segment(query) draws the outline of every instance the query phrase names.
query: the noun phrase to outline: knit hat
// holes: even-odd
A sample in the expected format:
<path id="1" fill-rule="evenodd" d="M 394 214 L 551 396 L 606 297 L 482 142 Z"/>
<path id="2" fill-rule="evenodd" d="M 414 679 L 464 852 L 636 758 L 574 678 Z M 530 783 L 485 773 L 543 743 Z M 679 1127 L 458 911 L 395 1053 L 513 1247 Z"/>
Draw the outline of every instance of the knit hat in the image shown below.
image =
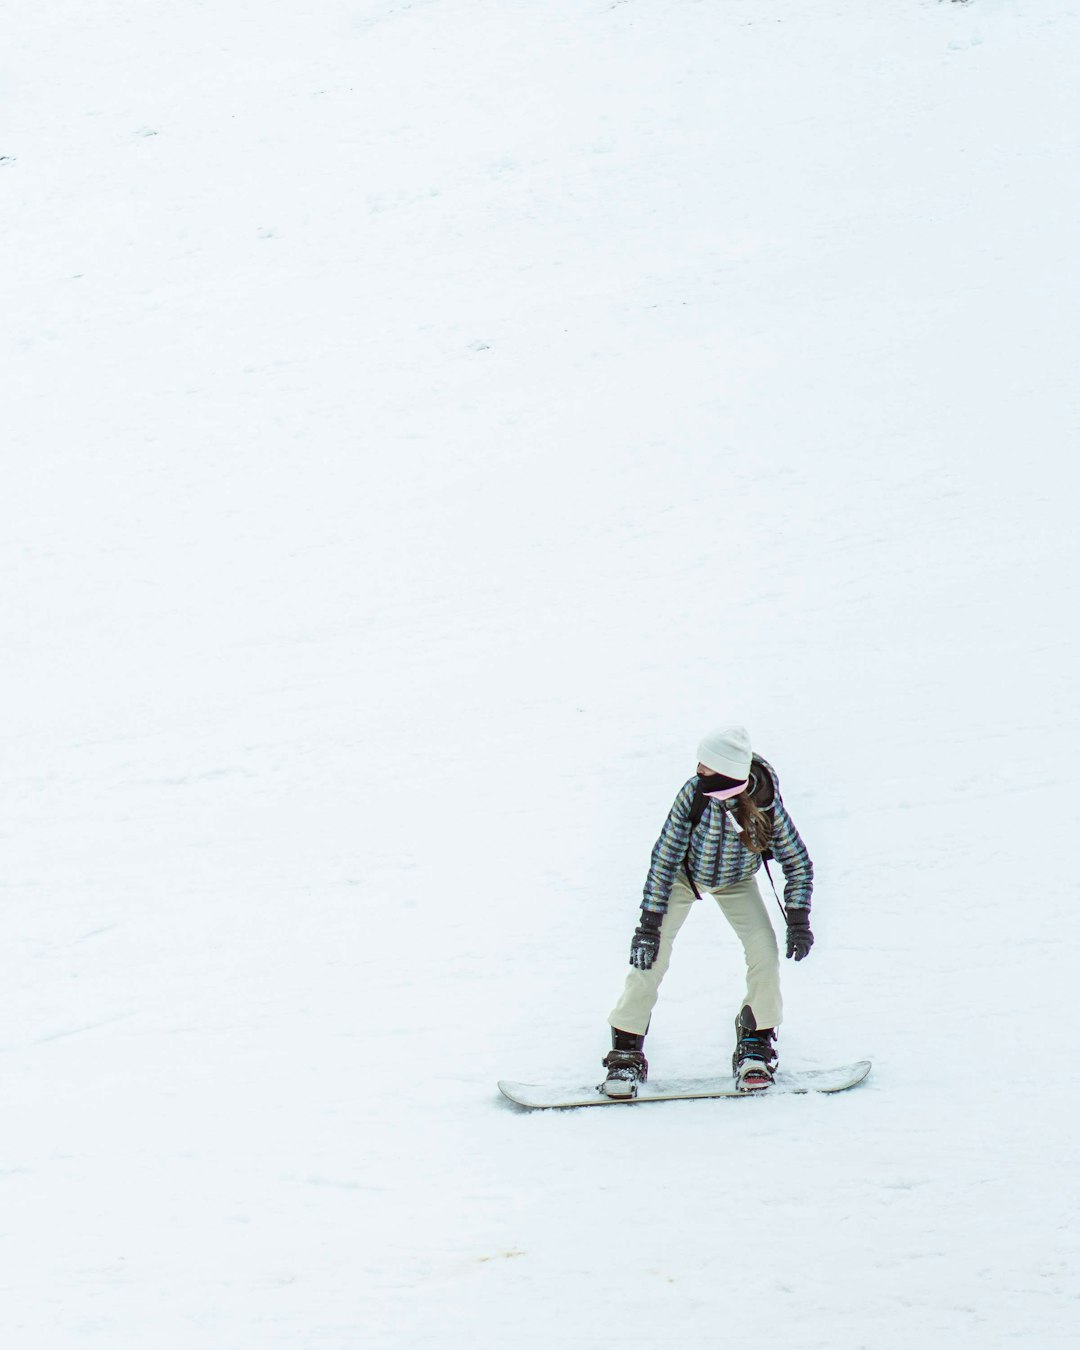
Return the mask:
<path id="1" fill-rule="evenodd" d="M 707 734 L 701 741 L 697 752 L 698 762 L 718 773 L 737 781 L 743 781 L 749 777 L 752 755 L 750 739 L 747 730 L 739 725 L 715 730 Z"/>

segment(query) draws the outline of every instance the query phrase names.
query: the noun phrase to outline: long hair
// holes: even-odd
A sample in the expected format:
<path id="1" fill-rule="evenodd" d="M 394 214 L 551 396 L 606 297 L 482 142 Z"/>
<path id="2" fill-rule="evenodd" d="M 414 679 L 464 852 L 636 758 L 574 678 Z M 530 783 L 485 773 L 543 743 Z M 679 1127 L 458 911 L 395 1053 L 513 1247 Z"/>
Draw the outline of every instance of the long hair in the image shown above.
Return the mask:
<path id="1" fill-rule="evenodd" d="M 751 852 L 760 854 L 768 850 L 771 839 L 772 830 L 770 818 L 753 800 L 748 789 L 734 799 L 734 813 L 742 831 L 740 838 L 743 845 Z"/>

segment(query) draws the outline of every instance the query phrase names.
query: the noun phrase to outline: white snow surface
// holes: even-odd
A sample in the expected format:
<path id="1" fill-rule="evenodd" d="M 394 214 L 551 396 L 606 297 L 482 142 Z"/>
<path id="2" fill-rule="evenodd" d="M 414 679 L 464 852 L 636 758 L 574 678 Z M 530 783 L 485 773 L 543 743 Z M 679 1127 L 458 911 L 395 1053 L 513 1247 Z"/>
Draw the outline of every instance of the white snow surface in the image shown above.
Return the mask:
<path id="1" fill-rule="evenodd" d="M 0 1334 L 13 1350 L 521 1350 L 602 1344 L 795 1350 L 1075 1347 L 1080 1319 L 1076 1049 L 1078 723 L 1075 708 L 1080 4 L 1067 0 L 268 0 L 53 0 L 7 7 L 0 70 L 3 746 L 0 872 Z M 812 958 L 785 965 L 784 1064 L 812 1068 L 873 1058 L 869 1082 L 846 1095 L 527 1114 L 498 1098 L 496 1079 L 598 1078 L 651 846 L 706 728 L 741 720 L 773 764 L 817 867 Z M 647 1045 L 657 1075 L 713 1074 L 729 1058 L 742 959 L 720 916 L 702 904 L 682 936 Z"/>

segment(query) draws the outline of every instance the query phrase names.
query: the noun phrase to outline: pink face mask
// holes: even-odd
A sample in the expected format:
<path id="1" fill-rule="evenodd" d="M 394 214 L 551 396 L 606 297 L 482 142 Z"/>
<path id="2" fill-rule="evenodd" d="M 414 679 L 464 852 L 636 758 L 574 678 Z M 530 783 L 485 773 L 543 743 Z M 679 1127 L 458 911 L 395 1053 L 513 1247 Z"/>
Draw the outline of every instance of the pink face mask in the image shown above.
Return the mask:
<path id="1" fill-rule="evenodd" d="M 748 786 L 749 779 L 732 787 L 712 792 L 707 792 L 703 795 L 715 801 L 724 801 L 735 797 L 742 793 Z"/>

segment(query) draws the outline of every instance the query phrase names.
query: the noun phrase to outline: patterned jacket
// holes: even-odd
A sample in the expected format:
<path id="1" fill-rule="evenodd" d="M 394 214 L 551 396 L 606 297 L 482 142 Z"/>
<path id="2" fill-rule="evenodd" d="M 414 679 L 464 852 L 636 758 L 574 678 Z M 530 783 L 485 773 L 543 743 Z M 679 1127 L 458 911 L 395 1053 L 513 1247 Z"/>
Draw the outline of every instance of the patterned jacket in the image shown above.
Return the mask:
<path id="1" fill-rule="evenodd" d="M 745 847 L 727 811 L 730 804 L 707 800 L 701 819 L 691 832 L 690 815 L 699 778 L 694 775 L 680 790 L 653 850 L 641 909 L 664 914 L 676 875 L 689 855 L 690 872 L 698 886 L 712 890 L 724 888 L 753 876 L 762 866 L 762 858 Z M 772 823 L 770 851 L 780 864 L 785 876 L 784 907 L 809 910 L 813 886 L 813 866 L 807 850 L 782 802 L 776 773 L 766 761 L 754 755 L 751 773 L 751 794 L 766 812 Z"/>

